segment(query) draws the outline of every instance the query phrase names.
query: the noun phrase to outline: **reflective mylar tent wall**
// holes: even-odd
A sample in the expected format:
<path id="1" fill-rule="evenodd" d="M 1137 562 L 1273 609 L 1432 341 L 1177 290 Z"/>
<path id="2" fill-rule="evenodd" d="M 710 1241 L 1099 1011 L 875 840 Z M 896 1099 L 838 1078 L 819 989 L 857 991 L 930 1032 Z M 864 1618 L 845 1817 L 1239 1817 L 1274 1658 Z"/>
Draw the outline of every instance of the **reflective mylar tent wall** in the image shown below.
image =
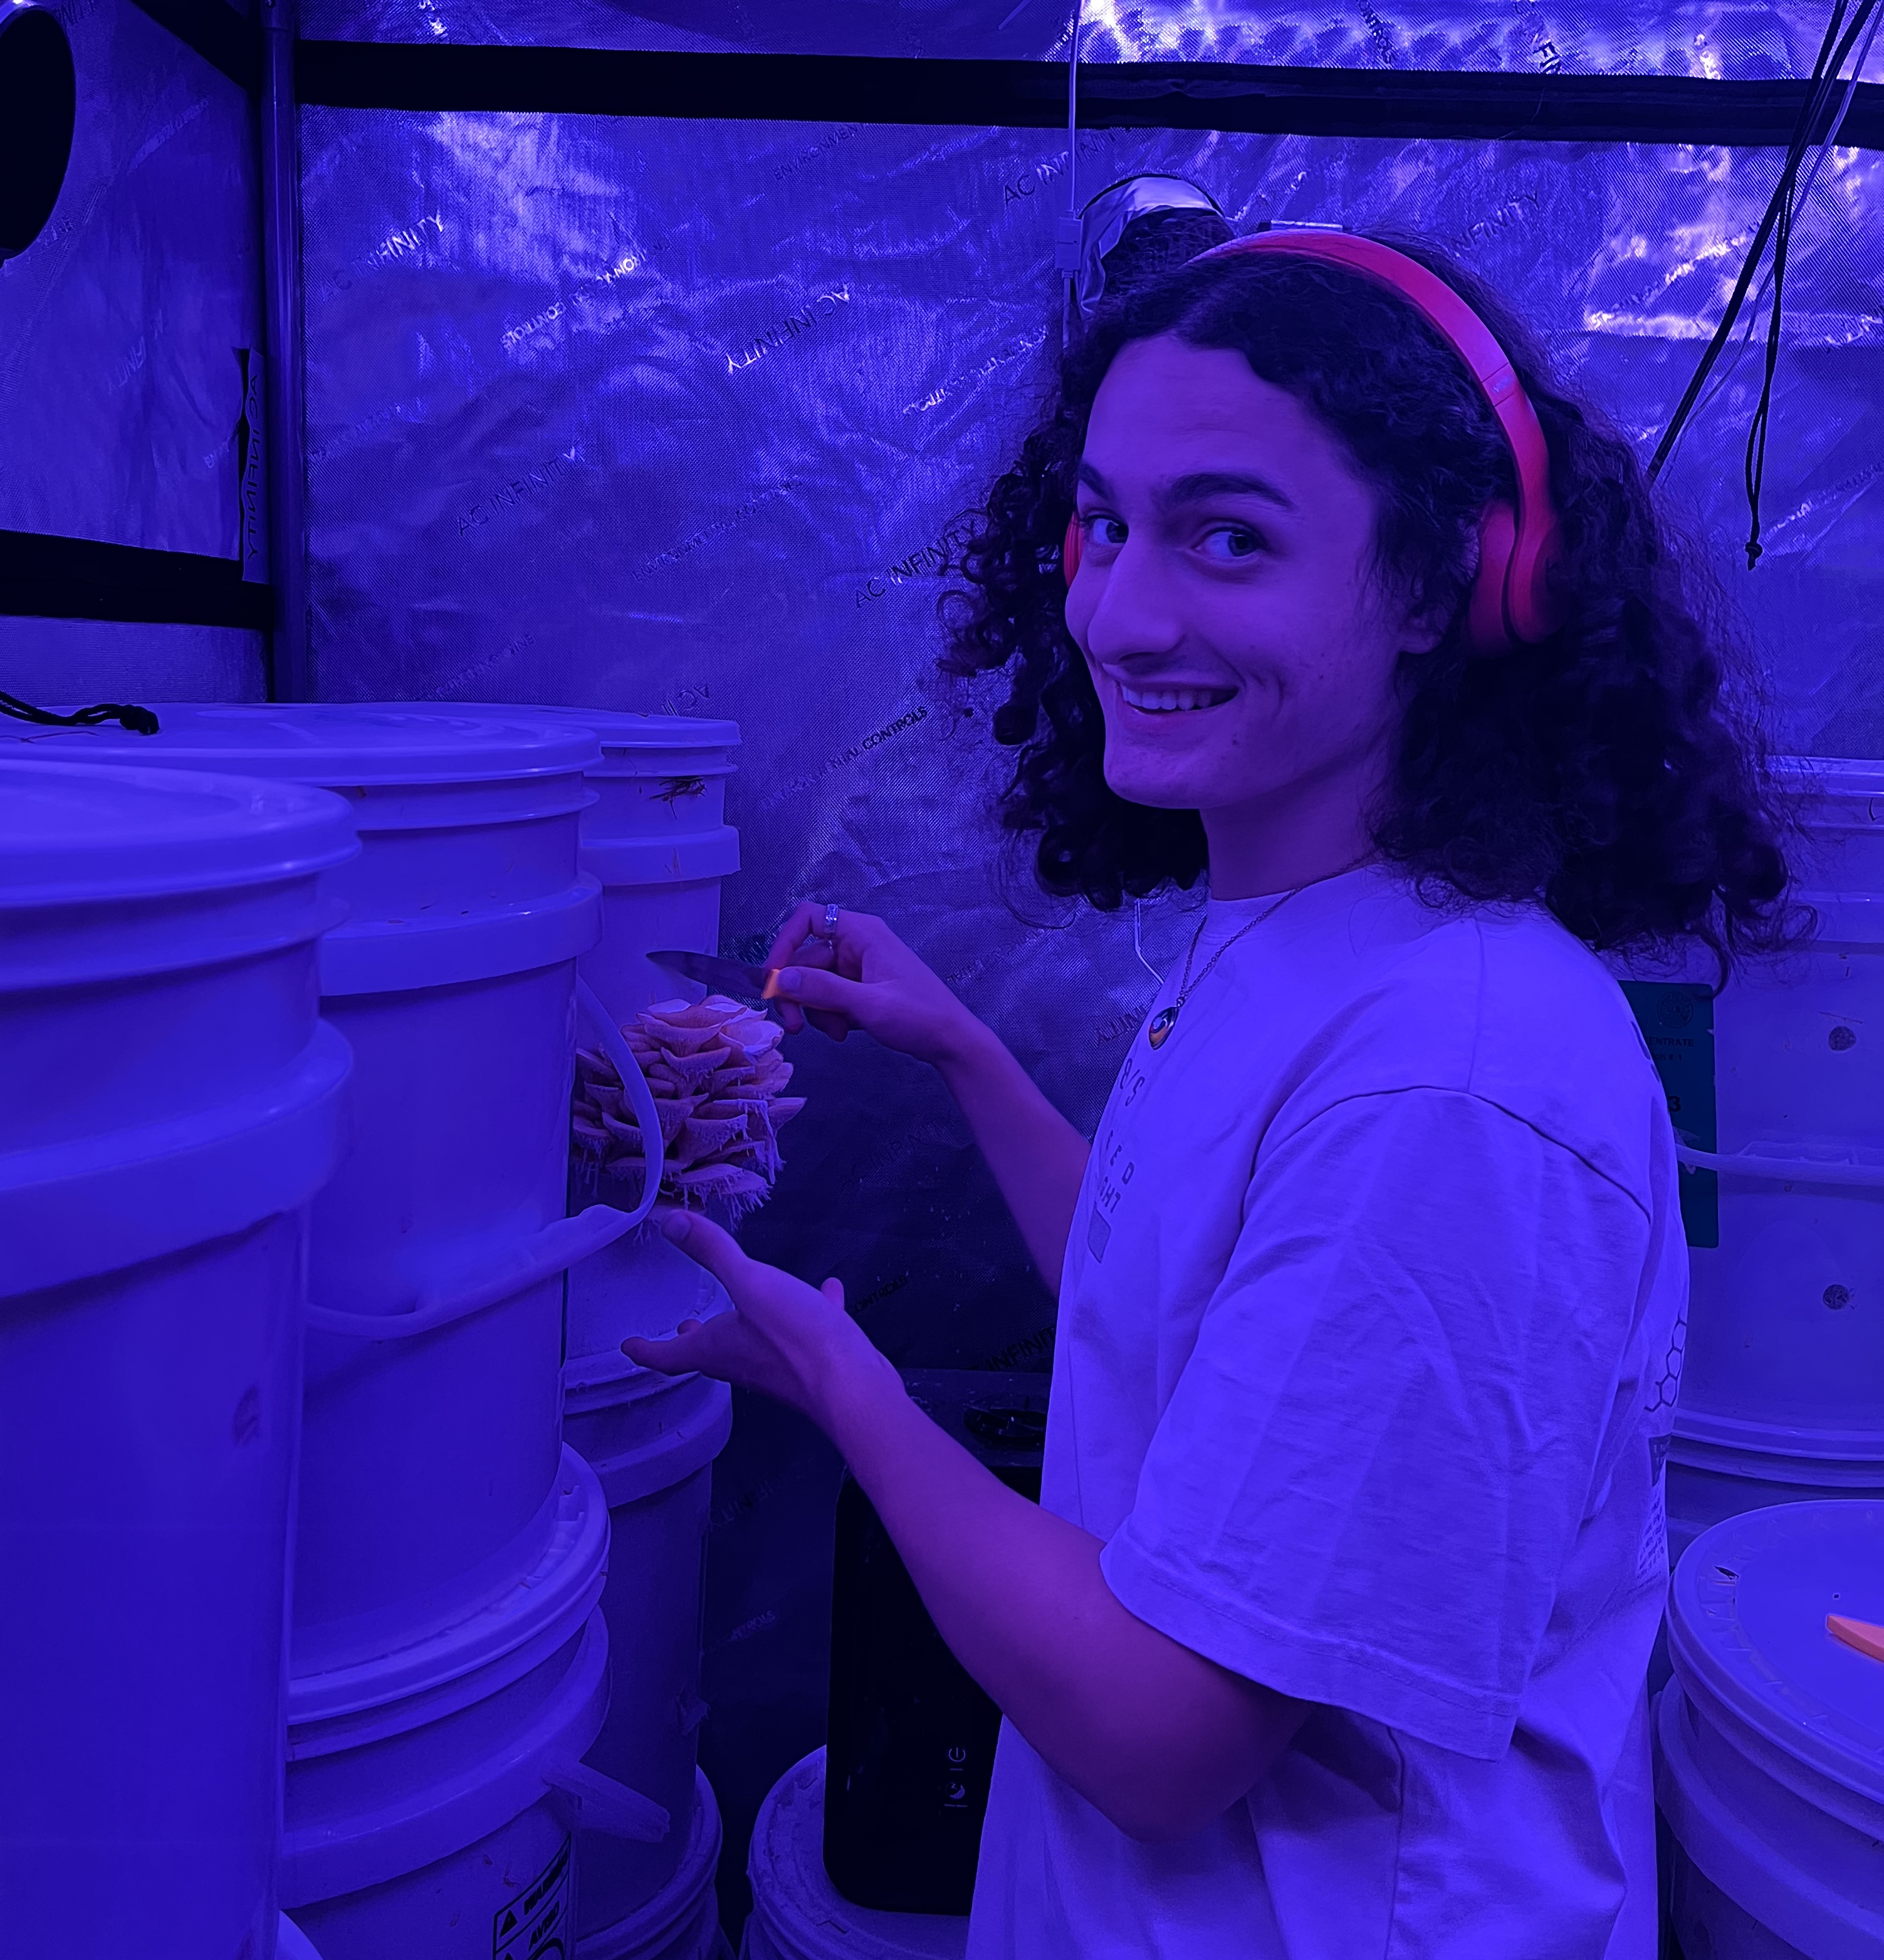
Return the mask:
<path id="1" fill-rule="evenodd" d="M 887 121 L 861 72 L 854 113 L 804 121 L 783 68 L 772 100 L 725 114 L 659 115 L 371 105 L 374 75 L 418 72 L 347 60 L 387 44 L 1064 62 L 1071 8 L 1061 0 L 303 0 L 299 28 L 345 87 L 313 91 L 301 113 L 309 676 L 318 697 L 562 702 L 735 718 L 746 743 L 727 804 L 746 867 L 726 888 L 724 948 L 752 954 L 800 896 L 882 912 L 1000 1032 L 1076 1122 L 1091 1123 L 1151 989 L 1131 920 L 1051 907 L 1009 870 L 986 812 L 1002 763 L 987 737 L 987 694 L 955 692 L 934 671 L 951 539 L 1030 415 L 1059 339 L 1052 234 L 1069 189 L 1065 130 Z M 120 100 L 92 108 L 68 199 L 70 245 L 0 275 L 0 524 L 229 555 L 237 549 L 231 437 L 241 407 L 234 348 L 255 342 L 254 191 L 240 93 L 123 0 L 68 0 Z M 1270 216 L 1424 232 L 1520 299 L 1566 364 L 1649 452 L 1711 329 L 1781 167 L 1774 145 L 1280 134 L 1096 126 L 1078 141 L 1081 192 L 1145 169 L 1194 177 L 1244 226 Z M 1794 235 L 1758 571 L 1745 571 L 1742 450 L 1761 364 L 1758 339 L 1731 363 L 1666 473 L 1765 661 L 1779 743 L 1802 753 L 1884 756 L 1884 272 L 1876 106 L 1866 146 L 1827 150 Z M 776 1195 L 742 1230 L 750 1250 L 815 1278 L 835 1272 L 877 1344 L 906 1366 L 1045 1367 L 1052 1309 L 947 1099 L 924 1070 L 868 1045 L 805 1037 L 795 1052 L 807 1096 Z M 1080 58 L 1095 65 L 1173 61 L 1421 74 L 1780 81 L 1808 72 L 1824 9 L 1631 0 L 1325 0 L 1269 8 L 1087 1 Z M 717 1473 L 703 1754 L 736 1847 L 772 1777 L 821 1738 L 833 1458 L 791 1418 L 747 1405 Z M 0 620 L 0 663 L 47 695 L 256 693 L 263 670 L 253 635 Z M 62 335 L 96 371 L 84 418 L 49 421 L 34 391 Z M 1161 969 L 1183 932 L 1184 899 L 1144 908 L 1143 953 Z"/>
<path id="2" fill-rule="evenodd" d="M 127 0 L 65 0 L 53 10 L 66 30 L 78 73 L 78 112 L 70 167 L 51 220 L 29 250 L 0 268 L 0 688 L 42 700 L 108 697 L 263 698 L 266 641 L 258 625 L 180 622 L 193 609 L 240 622 L 251 611 L 231 593 L 209 607 L 119 603 L 94 593 L 19 597 L 14 580 L 46 569 L 46 537 L 167 554 L 238 578 L 244 361 L 261 347 L 261 237 L 251 106 L 247 91 Z"/>

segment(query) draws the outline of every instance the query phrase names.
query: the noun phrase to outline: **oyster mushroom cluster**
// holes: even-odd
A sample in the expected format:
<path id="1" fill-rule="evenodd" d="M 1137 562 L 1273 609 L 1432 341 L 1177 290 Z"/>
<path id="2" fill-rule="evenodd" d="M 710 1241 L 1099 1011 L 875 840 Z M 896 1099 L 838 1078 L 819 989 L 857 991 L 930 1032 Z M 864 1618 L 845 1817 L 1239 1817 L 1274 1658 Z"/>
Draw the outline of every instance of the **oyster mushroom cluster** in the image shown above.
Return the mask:
<path id="1" fill-rule="evenodd" d="M 658 1114 L 664 1155 L 660 1191 L 663 1201 L 698 1208 L 711 1199 L 721 1201 L 737 1215 L 763 1200 L 781 1166 L 777 1130 L 804 1107 L 804 1099 L 782 1094 L 794 1071 L 778 1051 L 783 1030 L 763 1014 L 723 996 L 711 995 L 698 1003 L 666 1002 L 643 1011 L 621 1029 L 648 1082 Z M 646 1155 L 641 1129 L 616 1068 L 604 1055 L 578 1048 L 572 1130 L 578 1154 L 603 1172 L 625 1179 L 644 1176 Z"/>

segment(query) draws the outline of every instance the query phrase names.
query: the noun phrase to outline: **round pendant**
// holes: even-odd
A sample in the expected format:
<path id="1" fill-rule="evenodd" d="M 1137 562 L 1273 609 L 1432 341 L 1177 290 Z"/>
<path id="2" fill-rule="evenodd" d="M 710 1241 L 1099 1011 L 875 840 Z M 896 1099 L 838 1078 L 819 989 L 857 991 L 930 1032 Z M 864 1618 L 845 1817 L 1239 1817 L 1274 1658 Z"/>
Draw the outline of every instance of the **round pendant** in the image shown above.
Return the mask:
<path id="1" fill-rule="evenodd" d="M 1174 1005 L 1162 1010 L 1151 1019 L 1147 1029 L 1148 1046 L 1155 1050 L 1161 1047 L 1167 1038 L 1177 1017 L 1178 1008 Z"/>

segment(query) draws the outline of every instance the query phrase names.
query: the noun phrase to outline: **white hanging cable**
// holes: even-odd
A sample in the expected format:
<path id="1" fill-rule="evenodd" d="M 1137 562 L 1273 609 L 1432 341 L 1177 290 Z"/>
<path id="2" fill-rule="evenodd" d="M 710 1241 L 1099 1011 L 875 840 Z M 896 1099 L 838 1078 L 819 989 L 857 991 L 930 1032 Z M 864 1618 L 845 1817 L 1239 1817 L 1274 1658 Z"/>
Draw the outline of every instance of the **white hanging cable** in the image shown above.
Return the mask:
<path id="1" fill-rule="evenodd" d="M 1147 959 L 1143 950 L 1141 940 L 1141 918 L 1143 904 L 1142 900 L 1135 900 L 1133 905 L 1133 940 L 1135 953 L 1140 963 L 1151 976 L 1157 985 L 1163 987 L 1164 976 Z"/>
<path id="2" fill-rule="evenodd" d="M 1074 308 L 1074 282 L 1081 266 L 1081 229 L 1077 191 L 1077 73 L 1084 0 L 1075 0 L 1070 28 L 1068 111 L 1068 205 L 1066 215 L 1058 221 L 1055 241 L 1054 264 L 1062 280 L 1062 352 L 1070 339 Z"/>

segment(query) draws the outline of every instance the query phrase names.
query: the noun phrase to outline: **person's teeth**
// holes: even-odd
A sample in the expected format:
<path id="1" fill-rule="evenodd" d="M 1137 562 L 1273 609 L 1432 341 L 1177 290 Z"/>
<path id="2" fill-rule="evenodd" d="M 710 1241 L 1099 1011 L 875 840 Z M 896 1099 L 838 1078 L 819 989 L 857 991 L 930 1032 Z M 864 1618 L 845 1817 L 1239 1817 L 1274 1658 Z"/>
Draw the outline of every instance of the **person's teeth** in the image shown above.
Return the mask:
<path id="1" fill-rule="evenodd" d="M 1147 712 L 1172 712 L 1188 711 L 1218 705 L 1230 695 L 1217 690 L 1170 689 L 1144 692 L 1120 684 L 1120 693 L 1127 704 Z"/>

